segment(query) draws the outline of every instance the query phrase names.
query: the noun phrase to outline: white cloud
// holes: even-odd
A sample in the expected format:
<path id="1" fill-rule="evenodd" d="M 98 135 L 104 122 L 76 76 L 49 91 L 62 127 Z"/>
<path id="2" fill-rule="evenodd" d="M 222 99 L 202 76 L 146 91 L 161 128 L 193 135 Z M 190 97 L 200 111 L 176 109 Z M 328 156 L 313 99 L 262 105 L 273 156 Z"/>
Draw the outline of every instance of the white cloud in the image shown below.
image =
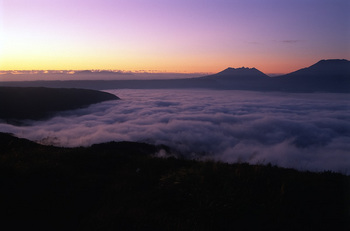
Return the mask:
<path id="1" fill-rule="evenodd" d="M 155 144 L 165 144 L 191 157 L 211 158 L 217 160 L 231 162 L 270 163 L 285 167 L 291 167 L 303 170 L 332 170 L 350 174 L 350 115 L 349 94 L 304 94 L 266 93 L 238 91 L 190 90 L 116 90 L 112 92 L 119 96 L 122 100 L 116 101 L 110 101 L 94 105 L 88 108 L 63 113 L 47 121 L 29 122 L 29 126 L 19 127 L 0 123 L 0 131 L 13 133 L 21 137 L 63 146 L 88 146 L 92 144 L 110 141 L 140 141 Z"/>

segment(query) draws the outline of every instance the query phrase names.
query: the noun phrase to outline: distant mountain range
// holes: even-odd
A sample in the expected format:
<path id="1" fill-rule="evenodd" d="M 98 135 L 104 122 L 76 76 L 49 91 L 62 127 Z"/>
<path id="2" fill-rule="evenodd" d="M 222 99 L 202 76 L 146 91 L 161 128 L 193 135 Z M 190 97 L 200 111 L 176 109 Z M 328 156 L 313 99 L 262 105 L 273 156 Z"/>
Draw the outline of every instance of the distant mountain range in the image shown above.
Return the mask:
<path id="1" fill-rule="evenodd" d="M 223 71 L 216 74 L 199 78 L 200 79 L 208 79 L 215 80 L 218 87 L 226 89 L 258 90 L 265 91 L 267 90 L 272 91 L 306 92 L 350 92 L 350 61 L 342 59 L 334 59 L 330 60 L 322 60 L 311 66 L 288 74 L 275 77 L 271 77 L 254 68 L 228 68 Z"/>
<path id="2" fill-rule="evenodd" d="M 245 90 L 266 91 L 308 92 L 329 92 L 350 93 L 350 61 L 343 59 L 333 59 L 329 60 L 322 60 L 311 66 L 288 74 L 274 77 L 270 77 L 255 68 L 228 68 L 216 74 L 196 78 L 178 79 L 156 80 L 110 80 L 106 81 L 98 80 L 82 80 L 60 81 L 44 81 L 22 82 L 0 82 L 0 86 L 40 86 L 62 88 L 84 88 L 101 90 L 104 89 L 146 89 L 197 88 L 220 89 Z M 83 71 L 78 74 L 94 74 L 94 72 L 88 71 Z"/>
<path id="3" fill-rule="evenodd" d="M 119 71 L 114 71 L 102 70 L 94 71 L 88 70 L 84 70 L 82 71 L 77 71 L 73 74 L 81 75 L 82 74 L 98 74 L 102 75 L 106 74 L 111 75 L 121 75 L 119 74 L 127 75 L 131 75 L 131 73 Z"/>

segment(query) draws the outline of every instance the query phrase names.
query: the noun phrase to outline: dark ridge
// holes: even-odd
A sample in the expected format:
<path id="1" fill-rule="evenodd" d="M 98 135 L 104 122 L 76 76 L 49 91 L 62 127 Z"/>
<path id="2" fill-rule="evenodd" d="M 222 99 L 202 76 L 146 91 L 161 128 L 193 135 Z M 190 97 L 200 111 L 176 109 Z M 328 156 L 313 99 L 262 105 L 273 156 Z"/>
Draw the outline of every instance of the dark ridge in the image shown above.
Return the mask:
<path id="1" fill-rule="evenodd" d="M 93 90 L 83 89 L 71 89 L 55 88 L 33 87 L 24 88 L 20 87 L 0 87 L 0 119 L 10 122 L 16 120 L 23 120 L 28 119 L 35 120 L 47 118 L 60 111 L 71 110 L 81 108 L 93 104 L 109 100 L 117 100 L 119 98 L 112 94 Z"/>
<path id="2" fill-rule="evenodd" d="M 154 154 L 160 151 L 163 147 L 130 142 L 101 144 L 86 148 L 62 148 L 38 145 L 26 140 L 13 137 L 9 134 L 0 134 L 0 221 L 2 230 L 23 230 L 29 227 L 33 230 L 251 230 L 349 230 L 350 177 L 330 172 L 317 173 L 304 172 L 268 165 L 228 164 L 210 161 L 205 162 L 172 158 L 155 158 Z"/>
<path id="3" fill-rule="evenodd" d="M 52 81 L 12 82 L 0 82 L 1 86 L 33 86 L 56 87 L 70 87 L 102 90 L 109 89 L 174 89 L 195 88 L 218 89 L 243 90 L 262 91 L 297 92 L 321 92 L 344 93 L 350 93 L 350 61 L 343 59 L 335 59 L 333 60 L 322 60 L 313 65 L 282 76 L 270 77 L 255 68 L 228 68 L 216 74 L 201 77 L 185 79 L 151 80 L 108 80 L 104 81 L 96 80 L 92 80 Z M 85 72 L 86 73 L 95 73 L 90 71 Z"/>
<path id="4" fill-rule="evenodd" d="M 346 93 L 350 92 L 350 61 L 343 59 L 332 59 L 330 60 L 322 60 L 313 65 L 282 76 L 276 77 L 274 79 L 280 86 L 280 90 L 294 91 L 319 92 L 333 92 Z"/>
<path id="5" fill-rule="evenodd" d="M 343 59 L 332 59 L 328 60 L 321 60 L 307 68 L 303 68 L 294 72 L 281 76 L 282 77 L 291 77 L 289 78 L 300 76 L 304 76 L 304 78 L 306 78 L 312 76 L 321 76 L 318 78 L 326 77 L 331 78 L 335 78 L 339 76 L 349 77 L 350 79 L 350 61 Z"/>
<path id="6" fill-rule="evenodd" d="M 200 79 L 208 79 L 220 81 L 234 81 L 238 83 L 257 81 L 261 82 L 261 80 L 266 80 L 270 78 L 270 77 L 255 68 L 247 68 L 244 67 L 240 68 L 228 68 L 216 74 L 197 78 Z"/>
<path id="7" fill-rule="evenodd" d="M 26 139 L 18 138 L 9 133 L 4 133 L 0 132 L 0 147 L 1 151 L 0 152 L 3 152 L 3 153 L 9 151 L 13 149 L 20 149 L 24 151 L 25 153 L 25 150 L 33 148 L 40 146 L 40 145 L 34 142 L 30 141 Z"/>
<path id="8" fill-rule="evenodd" d="M 77 71 L 73 73 L 75 74 L 91 74 L 95 73 L 90 70 L 84 70 L 82 71 Z"/>
<path id="9" fill-rule="evenodd" d="M 270 77 L 255 68 L 247 68 L 243 67 L 239 68 L 232 68 L 230 67 L 218 73 L 211 76 L 212 77 L 246 77 L 250 78 L 263 77 Z"/>
<path id="10" fill-rule="evenodd" d="M 318 61 L 316 64 L 315 64 L 309 67 L 316 67 L 318 66 L 335 68 L 333 67 L 338 66 L 340 67 L 344 65 L 349 65 L 349 61 L 345 59 L 328 59 L 324 60 L 326 59 Z"/>
<path id="11" fill-rule="evenodd" d="M 251 90 L 264 91 L 271 90 L 271 78 L 262 72 L 254 68 L 247 68 L 244 67 L 240 68 L 228 68 L 216 74 L 202 77 L 196 79 L 203 81 L 206 81 L 210 80 L 215 82 L 211 83 L 211 88 L 222 89 L 245 90 Z"/>

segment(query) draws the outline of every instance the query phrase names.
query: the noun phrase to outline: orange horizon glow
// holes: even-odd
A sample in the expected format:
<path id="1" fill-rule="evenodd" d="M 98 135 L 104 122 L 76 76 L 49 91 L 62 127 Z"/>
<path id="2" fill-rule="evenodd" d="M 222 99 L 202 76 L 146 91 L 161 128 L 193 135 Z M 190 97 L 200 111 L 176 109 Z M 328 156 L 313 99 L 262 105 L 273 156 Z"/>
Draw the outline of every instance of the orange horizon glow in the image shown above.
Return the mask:
<path id="1" fill-rule="evenodd" d="M 312 65 L 324 58 L 317 59 L 313 59 L 309 60 L 301 59 L 291 63 L 291 61 L 284 61 L 277 62 L 273 60 L 258 63 L 258 59 L 255 65 L 254 61 L 244 60 L 233 62 L 220 60 L 220 63 L 209 62 L 207 65 L 202 62 L 194 63 L 193 65 L 189 64 L 185 65 L 178 65 L 178 67 L 174 67 L 174 65 L 152 66 L 148 64 L 137 67 L 131 64 L 127 65 L 81 65 L 81 66 L 69 64 L 55 65 L 48 63 L 46 66 L 44 61 L 40 61 L 36 64 L 29 64 L 20 66 L 12 65 L 1 65 L 0 72 L 13 71 L 65 71 L 102 70 L 117 71 L 139 73 L 137 72 L 158 73 L 206 73 L 210 74 L 219 72 L 229 67 L 236 68 L 244 67 L 255 68 L 266 74 L 286 74 Z M 335 58 L 334 56 L 329 59 Z"/>
<path id="2" fill-rule="evenodd" d="M 37 0 L 0 0 L 0 71 L 15 70 L 122 70 L 130 71 L 152 70 L 156 73 L 217 73 L 229 67 L 254 67 L 265 73 L 289 73 L 311 65 L 322 59 L 350 59 L 350 41 L 347 22 L 350 18 L 348 11 L 350 3 L 345 0 L 335 2 L 310 0 L 280 1 L 268 0 L 226 1 L 196 0 L 162 1 L 122 0 L 118 1 L 102 0 L 85 1 L 81 0 L 70 1 L 66 0 L 55 1 Z"/>

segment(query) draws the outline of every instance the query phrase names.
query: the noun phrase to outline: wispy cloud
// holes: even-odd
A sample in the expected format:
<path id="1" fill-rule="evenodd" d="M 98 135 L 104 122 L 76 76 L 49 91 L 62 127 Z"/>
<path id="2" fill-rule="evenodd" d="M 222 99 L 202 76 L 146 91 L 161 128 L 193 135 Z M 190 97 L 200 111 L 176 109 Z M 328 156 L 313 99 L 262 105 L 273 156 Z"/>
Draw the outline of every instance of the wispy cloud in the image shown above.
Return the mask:
<path id="1" fill-rule="evenodd" d="M 46 143 L 64 146 L 86 146 L 96 143 L 111 141 L 139 141 L 157 144 L 165 144 L 177 150 L 191 158 L 209 158 L 229 162 L 271 163 L 286 167 L 291 167 L 303 170 L 332 170 L 350 174 L 350 113 L 349 96 L 345 94 L 298 94 L 264 93 L 237 91 L 183 90 L 118 90 L 113 92 L 123 99 L 119 101 L 112 101 L 94 105 L 88 108 L 64 113 L 50 120 L 39 122 L 31 122 L 25 127 L 18 127 L 0 123 L 0 131 L 13 133 L 19 136 Z"/>
<path id="2" fill-rule="evenodd" d="M 294 44 L 302 42 L 304 40 L 281 40 L 278 42 L 289 44 Z"/>

